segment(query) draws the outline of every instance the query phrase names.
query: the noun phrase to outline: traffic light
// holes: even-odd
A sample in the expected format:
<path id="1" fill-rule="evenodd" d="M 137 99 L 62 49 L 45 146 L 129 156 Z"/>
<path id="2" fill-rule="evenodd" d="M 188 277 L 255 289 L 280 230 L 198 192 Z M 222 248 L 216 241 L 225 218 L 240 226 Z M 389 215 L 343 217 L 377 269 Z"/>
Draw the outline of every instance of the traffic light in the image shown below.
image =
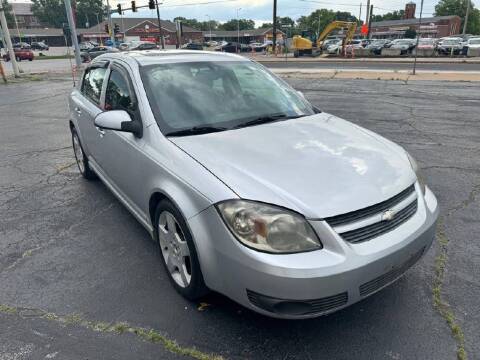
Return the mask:
<path id="1" fill-rule="evenodd" d="M 114 34 L 118 34 L 120 32 L 120 28 L 118 24 L 115 24 L 114 27 Z"/>
<path id="2" fill-rule="evenodd" d="M 136 12 L 137 11 L 136 6 L 136 5 L 135 1 L 131 1 L 131 6 L 132 12 Z"/>
<path id="3" fill-rule="evenodd" d="M 117 4 L 117 10 L 118 14 L 122 15 L 122 9 L 121 4 Z"/>
<path id="4" fill-rule="evenodd" d="M 153 0 L 149 0 L 149 1 L 148 5 L 149 9 L 153 9 L 157 8 L 155 6 L 155 1 Z"/>
<path id="5" fill-rule="evenodd" d="M 105 32 L 109 34 L 110 33 L 109 29 L 109 25 L 107 24 L 105 24 L 105 28 L 104 26 Z"/>

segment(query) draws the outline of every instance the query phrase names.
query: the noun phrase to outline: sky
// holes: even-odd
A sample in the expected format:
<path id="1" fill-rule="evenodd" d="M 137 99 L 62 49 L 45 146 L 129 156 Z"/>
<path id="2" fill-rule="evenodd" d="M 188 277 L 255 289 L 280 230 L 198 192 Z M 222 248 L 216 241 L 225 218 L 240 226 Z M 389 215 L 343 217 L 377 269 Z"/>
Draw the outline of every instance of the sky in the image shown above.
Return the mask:
<path id="1" fill-rule="evenodd" d="M 182 16 L 188 18 L 195 18 L 203 22 L 210 18 L 222 22 L 236 18 L 237 9 L 239 9 L 239 18 L 255 19 L 256 25 L 260 25 L 264 22 L 271 22 L 273 9 L 273 0 L 227 0 L 220 2 L 222 0 L 163 0 L 161 7 L 161 18 L 172 19 L 177 16 Z M 362 11 L 362 19 L 365 19 L 367 0 L 342 0 L 338 1 L 318 0 L 278 0 L 277 11 L 278 16 L 287 16 L 296 19 L 303 15 L 307 15 L 318 8 L 327 8 L 337 11 L 348 11 L 358 17 L 360 12 L 360 3 L 363 2 Z M 408 1 L 396 0 L 370 0 L 374 7 L 374 14 L 381 14 L 395 10 L 403 9 Z M 438 0 L 424 0 L 424 17 L 432 16 Z M 146 9 L 142 12 L 137 12 L 134 16 L 156 16 L 154 11 Z M 130 7 L 130 1 L 120 0 L 120 4 L 126 7 Z M 148 3 L 148 0 L 136 0 L 137 6 Z M 419 16 L 420 6 L 420 0 L 417 0 L 417 17 Z M 474 5 L 478 8 L 480 4 L 480 0 L 473 0 Z M 131 16 L 128 12 L 125 16 Z"/>
<path id="2" fill-rule="evenodd" d="M 237 17 L 237 9 L 239 9 L 239 17 L 255 20 L 257 27 L 264 22 L 272 22 L 273 0 L 158 0 L 162 3 L 160 7 L 161 17 L 172 20 L 174 17 L 181 16 L 188 18 L 195 18 L 201 21 L 206 21 L 210 19 L 224 22 Z M 295 20 L 303 15 L 307 15 L 318 8 L 327 8 L 336 11 L 348 11 L 358 17 L 360 12 L 360 3 L 363 2 L 362 11 L 362 19 L 365 19 L 367 0 L 342 0 L 338 1 L 318 0 L 278 0 L 277 16 L 289 16 Z M 408 0 L 370 0 L 374 7 L 374 14 L 381 14 L 395 10 L 404 9 Z M 424 0 L 424 17 L 432 16 L 435 6 L 439 0 Z M 156 17 L 155 11 L 147 9 L 141 9 L 136 13 L 127 13 L 123 16 L 148 17 Z M 110 0 L 111 7 L 115 9 L 118 2 L 125 8 L 130 6 L 130 0 Z M 136 5 L 139 6 L 148 4 L 148 0 L 136 0 Z M 480 8 L 480 0 L 472 0 L 476 7 Z M 417 17 L 419 16 L 420 0 L 417 0 Z M 26 0 L 9 0 L 15 2 L 26 2 Z"/>

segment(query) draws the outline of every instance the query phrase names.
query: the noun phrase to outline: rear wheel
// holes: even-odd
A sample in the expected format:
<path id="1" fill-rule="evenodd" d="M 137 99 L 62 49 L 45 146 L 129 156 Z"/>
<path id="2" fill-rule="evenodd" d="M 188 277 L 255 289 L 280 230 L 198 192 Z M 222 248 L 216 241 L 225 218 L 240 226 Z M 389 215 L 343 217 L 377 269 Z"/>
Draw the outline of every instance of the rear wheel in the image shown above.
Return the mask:
<path id="1" fill-rule="evenodd" d="M 155 236 L 160 248 L 161 255 L 163 263 L 172 284 L 179 293 L 188 299 L 193 300 L 205 295 L 208 291 L 203 279 L 196 251 L 191 234 L 182 215 L 170 201 L 166 200 L 161 200 L 157 206 L 155 214 Z"/>
<path id="2" fill-rule="evenodd" d="M 96 179 L 96 174 L 90 169 L 88 159 L 84 153 L 80 140 L 75 128 L 72 128 L 71 132 L 72 134 L 72 143 L 75 157 L 78 168 L 82 176 L 87 179 L 90 180 Z"/>

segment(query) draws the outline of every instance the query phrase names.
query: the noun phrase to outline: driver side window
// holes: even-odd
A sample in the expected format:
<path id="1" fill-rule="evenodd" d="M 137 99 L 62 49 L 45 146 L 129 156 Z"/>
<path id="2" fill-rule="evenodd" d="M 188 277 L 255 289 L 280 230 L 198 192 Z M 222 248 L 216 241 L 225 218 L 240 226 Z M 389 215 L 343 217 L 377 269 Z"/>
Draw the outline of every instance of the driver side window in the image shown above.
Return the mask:
<path id="1" fill-rule="evenodd" d="M 105 101 L 105 110 L 124 110 L 130 113 L 135 111 L 135 107 L 132 94 L 129 86 L 128 82 L 121 72 L 117 71 L 119 70 L 112 69 L 108 82 L 106 90 Z"/>

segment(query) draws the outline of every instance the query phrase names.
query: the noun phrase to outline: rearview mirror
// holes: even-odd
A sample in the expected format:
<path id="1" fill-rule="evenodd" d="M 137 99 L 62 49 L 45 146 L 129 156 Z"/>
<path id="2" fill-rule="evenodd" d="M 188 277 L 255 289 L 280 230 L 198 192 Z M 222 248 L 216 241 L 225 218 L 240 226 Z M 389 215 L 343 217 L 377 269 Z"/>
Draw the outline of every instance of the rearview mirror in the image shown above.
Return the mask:
<path id="1" fill-rule="evenodd" d="M 137 120 L 132 120 L 130 116 L 126 111 L 122 110 L 114 110 L 110 111 L 103 112 L 97 115 L 94 121 L 95 126 L 99 127 L 101 129 L 113 130 L 118 131 L 128 132 L 132 133 L 138 137 L 142 137 L 143 130 L 141 122 Z"/>

